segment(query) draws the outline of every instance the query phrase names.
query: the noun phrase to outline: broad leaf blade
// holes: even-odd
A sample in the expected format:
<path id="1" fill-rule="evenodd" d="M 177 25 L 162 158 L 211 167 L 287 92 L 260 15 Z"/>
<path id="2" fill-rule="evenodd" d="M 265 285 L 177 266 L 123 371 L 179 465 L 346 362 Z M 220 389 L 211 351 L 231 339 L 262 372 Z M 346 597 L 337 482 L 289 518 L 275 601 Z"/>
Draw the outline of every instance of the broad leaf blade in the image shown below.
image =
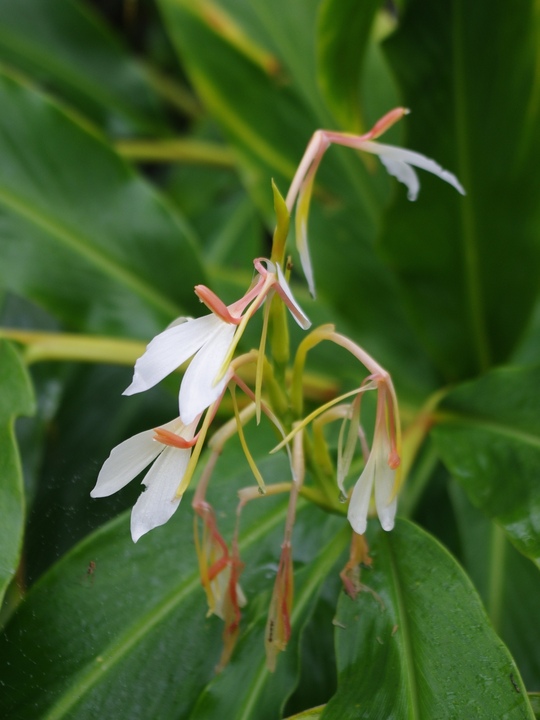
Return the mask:
<path id="1" fill-rule="evenodd" d="M 360 108 L 360 87 L 368 41 L 374 17 L 380 5 L 380 0 L 370 0 L 364 3 L 353 0 L 324 0 L 320 5 L 318 23 L 318 75 L 321 87 L 328 104 L 346 131 L 359 133 L 366 130 L 363 123 Z"/>
<path id="2" fill-rule="evenodd" d="M 10 621 L 1 640 L 0 656 L 7 662 L 1 676 L 11 692 L 0 695 L 0 712 L 7 716 L 30 720 L 75 717 L 81 720 L 102 716 L 128 720 L 142 720 L 159 715 L 163 720 L 188 717 L 206 684 L 212 681 L 221 650 L 222 623 L 215 617 L 207 619 L 204 593 L 199 581 L 192 536 L 192 513 L 187 497 L 171 521 L 132 544 L 128 522 L 125 514 L 84 540 L 37 582 Z M 240 538 L 240 552 L 246 568 L 240 580 L 249 602 L 244 614 L 243 627 L 248 628 L 266 613 L 272 579 L 278 560 L 287 505 L 286 498 L 264 498 L 249 504 L 243 511 Z M 221 459 L 210 498 L 214 495 L 219 499 L 218 525 L 224 537 L 230 540 L 236 520 L 237 489 L 252 482 L 249 473 L 240 471 L 239 449 L 228 448 Z M 336 517 L 321 523 L 321 511 L 308 505 L 299 509 L 294 553 L 298 568 L 309 566 L 317 555 L 318 543 L 326 543 L 335 535 Z M 283 457 L 263 461 L 261 470 L 268 481 L 288 475 L 288 464 Z M 264 645 L 260 643 L 259 658 L 264 658 Z M 284 702 L 290 689 L 285 688 L 280 704 Z M 296 654 L 294 644 L 288 651 Z"/>
<path id="3" fill-rule="evenodd" d="M 2 157 L 0 168 L 0 278 L 6 287 L 42 305 L 71 328 L 148 337 L 168 323 L 186 307 L 196 307 L 192 287 L 204 277 L 193 248 L 191 235 L 183 222 L 152 189 L 99 138 L 45 98 L 7 76 L 0 76 L 0 153 Z"/>
<path id="4" fill-rule="evenodd" d="M 455 483 L 451 484 L 450 493 L 459 528 L 464 566 L 481 596 L 494 627 L 511 652 L 527 688 L 536 688 L 540 681 L 540 627 L 537 621 L 540 592 L 540 574 L 537 567 L 530 560 L 519 553 L 507 539 L 503 530 L 470 504 L 463 489 Z"/>
<path id="5" fill-rule="evenodd" d="M 25 502 L 21 467 L 13 428 L 15 417 L 22 415 L 31 415 L 34 411 L 34 402 L 31 384 L 23 364 L 12 346 L 4 341 L 0 341 L 0 385 L 2 389 L 0 396 L 0 506 L 2 510 L 2 521 L 0 525 L 0 604 L 7 587 L 18 567 L 24 527 Z"/>
<path id="6" fill-rule="evenodd" d="M 480 602 L 469 580 L 455 561 L 433 538 L 409 522 L 400 521 L 393 532 L 385 533 L 379 529 L 370 536 L 374 570 L 362 576 L 367 588 L 354 601 L 344 594 L 339 603 L 336 621 L 337 653 L 339 673 L 338 691 L 323 713 L 324 720 L 348 720 L 365 717 L 453 720 L 468 717 L 491 720 L 496 717 L 533 719 L 533 715 L 517 670 L 508 652 L 491 627 Z"/>
<path id="7" fill-rule="evenodd" d="M 521 552 L 540 564 L 540 492 L 538 484 L 540 465 L 540 417 L 538 411 L 540 396 L 540 367 L 526 368 L 506 368 L 493 371 L 478 380 L 464 384 L 450 393 L 442 403 L 443 421 L 434 430 L 434 437 L 443 460 L 452 474 L 461 484 L 475 506 L 503 526 L 510 539 Z"/>
<path id="8" fill-rule="evenodd" d="M 51 91 L 56 93 L 110 133 L 116 136 L 135 132 L 153 133 L 165 130 L 166 124 L 159 103 L 141 69 L 97 16 L 82 2 L 59 0 L 0 0 L 0 60 L 40 81 Z"/>
<path id="9" fill-rule="evenodd" d="M 434 158 L 458 176 L 468 195 L 463 199 L 448 188 L 435 188 L 435 181 L 427 178 L 417 203 L 412 205 L 401 197 L 390 216 L 384 241 L 402 283 L 404 294 L 426 348 L 448 380 L 462 379 L 508 358 L 526 325 L 538 291 L 540 250 L 538 241 L 540 180 L 536 164 L 540 153 L 540 84 L 536 81 L 539 54 L 537 5 L 531 0 L 468 3 L 463 0 L 441 3 L 424 0 L 409 0 L 398 33 L 385 45 L 403 90 L 404 104 L 411 108 L 407 146 Z"/>

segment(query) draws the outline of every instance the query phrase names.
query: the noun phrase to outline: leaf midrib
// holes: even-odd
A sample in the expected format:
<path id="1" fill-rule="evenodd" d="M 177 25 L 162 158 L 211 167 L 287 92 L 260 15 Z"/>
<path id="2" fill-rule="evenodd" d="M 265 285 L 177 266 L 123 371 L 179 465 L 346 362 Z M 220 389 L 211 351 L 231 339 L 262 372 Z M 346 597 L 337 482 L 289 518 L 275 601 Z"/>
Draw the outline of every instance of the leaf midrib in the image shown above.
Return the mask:
<path id="1" fill-rule="evenodd" d="M 90 661 L 83 669 L 79 671 L 68 689 L 43 716 L 43 720 L 58 720 L 67 716 L 74 706 L 97 684 L 104 679 L 106 671 L 110 670 L 121 661 L 126 654 L 148 634 L 152 629 L 177 608 L 184 598 L 200 588 L 200 583 L 198 572 L 194 572 L 183 581 L 180 590 L 177 586 L 161 603 L 149 609 L 135 624 L 125 628 L 124 632 L 113 642 L 98 654 L 104 660 L 98 664 L 94 661 Z M 242 551 L 247 549 L 279 523 L 284 517 L 286 513 L 286 507 L 280 507 L 270 516 L 267 521 L 260 524 L 252 531 L 246 534 L 239 544 Z"/>
<path id="2" fill-rule="evenodd" d="M 420 720 L 418 682 L 416 677 L 412 638 L 412 634 L 409 626 L 409 622 L 398 569 L 391 538 L 385 536 L 387 549 L 393 581 L 393 586 L 397 612 L 399 620 L 399 629 L 405 654 L 404 673 L 408 690 L 409 709 L 408 720 Z"/>
<path id="3" fill-rule="evenodd" d="M 443 428 L 448 425 L 465 425 L 484 430 L 516 440 L 520 441 L 533 447 L 540 449 L 540 437 L 493 420 L 476 416 L 463 415 L 457 412 L 445 412 L 437 417 L 438 422 L 436 427 Z"/>
<path id="4" fill-rule="evenodd" d="M 469 158 L 472 156 L 470 139 L 468 135 L 467 108 L 465 96 L 465 75 L 464 50 L 461 40 L 464 30 L 464 24 L 460 0 L 455 3 L 451 27 L 454 57 L 456 68 L 454 74 L 454 98 L 456 137 L 461 178 L 469 196 L 459 201 L 462 231 L 462 241 L 467 305 L 469 309 L 472 338 L 479 370 L 484 372 L 491 364 L 489 341 L 486 324 L 486 316 L 482 294 L 478 252 L 478 234 L 475 215 L 472 202 L 474 195 L 471 166 Z"/>

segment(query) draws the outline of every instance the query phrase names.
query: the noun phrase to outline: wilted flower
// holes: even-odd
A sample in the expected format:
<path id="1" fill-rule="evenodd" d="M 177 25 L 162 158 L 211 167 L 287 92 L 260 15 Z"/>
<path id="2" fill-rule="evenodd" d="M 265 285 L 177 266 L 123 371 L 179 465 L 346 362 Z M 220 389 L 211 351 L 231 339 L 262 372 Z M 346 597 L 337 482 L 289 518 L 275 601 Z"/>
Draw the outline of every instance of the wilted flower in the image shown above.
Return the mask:
<path id="1" fill-rule="evenodd" d="M 131 518 L 131 533 L 134 542 L 150 530 L 167 522 L 179 505 L 181 497 L 176 495 L 178 487 L 185 473 L 191 454 L 198 418 L 187 426 L 178 418 L 158 428 L 144 431 L 124 441 L 113 449 L 101 469 L 95 486 L 91 492 L 93 498 L 109 496 L 124 487 L 152 462 L 153 464 L 142 481 L 146 488 L 133 507 Z"/>

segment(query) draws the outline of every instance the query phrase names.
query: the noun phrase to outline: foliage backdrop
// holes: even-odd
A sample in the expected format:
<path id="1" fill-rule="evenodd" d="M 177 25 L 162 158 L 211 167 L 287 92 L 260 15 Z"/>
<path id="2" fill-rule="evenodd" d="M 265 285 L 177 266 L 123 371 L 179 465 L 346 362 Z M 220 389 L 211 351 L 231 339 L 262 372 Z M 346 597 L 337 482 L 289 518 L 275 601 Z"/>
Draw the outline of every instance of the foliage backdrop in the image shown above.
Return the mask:
<path id="1" fill-rule="evenodd" d="M 450 2 L 355 0 L 147 0 L 102 3 L 77 0 L 0 0 L 0 336 L 0 591 L 5 594 L 1 640 L 0 711 L 9 718 L 229 718 L 268 720 L 324 705 L 305 718 L 534 718 L 526 692 L 540 692 L 540 419 L 539 311 L 540 193 L 540 17 L 535 0 Z M 293 636 L 273 675 L 265 669 L 262 640 L 286 505 L 275 497 L 252 503 L 242 521 L 243 586 L 248 597 L 241 638 L 227 669 L 216 676 L 222 630 L 216 618 L 206 618 L 203 593 L 197 578 L 190 505 L 185 501 L 172 521 L 132 544 L 126 514 L 139 490 L 131 487 L 107 501 L 88 498 L 100 466 L 115 443 L 174 414 L 174 391 L 154 390 L 148 397 L 120 398 L 145 342 L 180 314 L 200 314 L 192 286 L 204 281 L 227 299 L 235 299 L 249 282 L 252 256 L 265 254 L 273 220 L 270 178 L 285 192 L 312 132 L 319 127 L 361 132 L 398 103 L 413 113 L 389 134 L 389 141 L 425 153 L 456 174 L 467 190 L 466 198 L 425 174 L 419 200 L 411 204 L 379 166 L 350 151 L 332 147 L 321 166 L 310 222 L 311 244 L 320 297 L 311 305 L 297 274 L 295 290 L 314 321 L 331 321 L 363 345 L 392 373 L 403 409 L 410 474 L 399 501 L 403 518 L 391 534 L 369 527 L 374 570 L 362 572 L 367 589 L 354 602 L 340 591 L 337 574 L 345 562 L 349 536 L 345 520 L 304 504 L 299 512 L 294 541 L 296 585 Z M 220 460 L 220 478 L 213 489 L 225 533 L 232 532 L 236 489 L 252 482 L 235 443 Z M 250 440 L 268 480 L 280 481 L 287 472 L 284 458 L 268 457 L 269 437 Z M 353 380 L 348 362 L 337 366 L 321 351 L 312 371 L 346 388 Z"/>

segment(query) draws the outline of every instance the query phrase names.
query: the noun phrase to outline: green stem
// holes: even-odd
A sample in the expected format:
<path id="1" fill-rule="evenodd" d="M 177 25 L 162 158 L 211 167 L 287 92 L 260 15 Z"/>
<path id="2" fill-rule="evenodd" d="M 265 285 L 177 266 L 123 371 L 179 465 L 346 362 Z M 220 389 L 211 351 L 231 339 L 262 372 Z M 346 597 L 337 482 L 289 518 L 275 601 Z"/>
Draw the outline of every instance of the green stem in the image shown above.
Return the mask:
<path id="1" fill-rule="evenodd" d="M 203 108 L 195 97 L 190 92 L 175 81 L 154 68 L 146 67 L 147 77 L 154 88 L 162 97 L 183 114 L 196 119 L 201 118 L 204 114 Z"/>
<path id="2" fill-rule="evenodd" d="M 136 359 L 142 355 L 145 349 L 145 343 L 140 341 L 117 339 L 106 337 L 41 332 L 37 331 L 26 331 L 8 328 L 0 328 L 0 337 L 20 343 L 25 346 L 24 357 L 27 364 L 46 361 L 71 361 L 94 362 L 127 365 L 133 365 Z"/>
<path id="3" fill-rule="evenodd" d="M 491 530 L 491 553 L 489 573 L 488 602 L 487 601 L 488 612 L 495 630 L 499 631 L 501 626 L 505 570 L 506 547 L 507 543 L 505 534 L 502 528 L 493 522 Z"/>
<path id="4" fill-rule="evenodd" d="M 461 27 L 454 30 L 455 45 L 454 49 L 455 71 L 455 109 L 457 140 L 457 146 L 459 150 L 460 175 L 469 195 L 459 203 L 462 210 L 462 241 L 465 278 L 473 346 L 475 347 L 479 370 L 484 372 L 490 365 L 490 349 L 482 293 L 478 251 L 478 232 L 472 202 L 474 195 L 474 187 L 470 159 L 473 153 L 469 143 L 465 80 L 467 73 L 463 60 L 463 49 L 459 43 L 463 35 L 462 28 L 465 22 L 460 2 L 456 2 L 454 18 L 455 25 Z"/>
<path id="5" fill-rule="evenodd" d="M 175 162 L 210 165 L 231 168 L 235 167 L 235 161 L 234 156 L 230 149 L 220 144 L 192 139 L 180 139 L 151 140 L 128 140 L 118 141 L 115 146 L 119 154 L 128 159 L 139 162 L 145 161 L 170 163 Z"/>

